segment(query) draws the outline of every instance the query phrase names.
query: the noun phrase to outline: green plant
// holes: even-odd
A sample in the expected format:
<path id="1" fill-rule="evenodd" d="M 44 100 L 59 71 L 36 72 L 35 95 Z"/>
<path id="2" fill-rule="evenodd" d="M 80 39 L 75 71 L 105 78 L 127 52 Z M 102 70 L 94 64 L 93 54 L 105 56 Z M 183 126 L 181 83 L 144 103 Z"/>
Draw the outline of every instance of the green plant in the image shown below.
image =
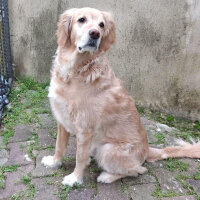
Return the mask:
<path id="1" fill-rule="evenodd" d="M 39 83 L 35 82 L 32 78 L 25 78 L 23 79 L 18 79 L 16 80 L 10 95 L 10 107 L 6 108 L 6 112 L 4 113 L 2 123 L 4 127 L 0 134 L 3 138 L 3 142 L 6 144 L 8 143 L 10 138 L 14 135 L 14 133 L 13 129 L 15 125 L 20 124 L 27 124 L 40 122 L 37 116 L 37 114 L 41 109 L 43 106 L 44 102 L 47 97 L 48 89 L 47 85 L 49 84 L 47 83 Z M 27 108 L 31 108 L 31 112 L 26 112 Z"/>
<path id="2" fill-rule="evenodd" d="M 22 183 L 26 184 L 26 185 L 30 183 L 31 179 L 31 176 L 29 175 L 23 175 L 21 178 Z"/>
<path id="3" fill-rule="evenodd" d="M 156 134 L 154 135 L 157 140 L 155 143 L 156 144 L 163 144 L 164 143 L 165 135 L 161 133 Z"/>
<path id="4" fill-rule="evenodd" d="M 197 173 L 193 175 L 194 179 L 196 180 L 200 180 L 200 172 L 197 172 Z"/>
<path id="5" fill-rule="evenodd" d="M 165 163 L 165 167 L 169 169 L 169 171 L 173 172 L 175 170 L 179 170 L 180 172 L 187 171 L 189 166 L 189 164 L 187 163 L 185 163 L 177 159 L 171 158 L 167 159 L 169 160 L 165 160 L 164 165 Z"/>

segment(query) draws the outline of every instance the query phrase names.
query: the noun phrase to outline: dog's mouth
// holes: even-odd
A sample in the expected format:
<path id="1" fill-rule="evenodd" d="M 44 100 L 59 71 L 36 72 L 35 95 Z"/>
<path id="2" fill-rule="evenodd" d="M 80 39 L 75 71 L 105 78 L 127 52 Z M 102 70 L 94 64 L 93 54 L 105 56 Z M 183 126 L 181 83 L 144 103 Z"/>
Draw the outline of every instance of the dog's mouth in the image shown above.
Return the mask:
<path id="1" fill-rule="evenodd" d="M 98 40 L 90 38 L 86 44 L 82 46 L 79 46 L 78 49 L 79 52 L 82 53 L 86 51 L 92 52 L 98 49 Z"/>
<path id="2" fill-rule="evenodd" d="M 97 48 L 97 40 L 91 39 L 90 38 L 87 44 L 86 43 L 87 46 Z"/>

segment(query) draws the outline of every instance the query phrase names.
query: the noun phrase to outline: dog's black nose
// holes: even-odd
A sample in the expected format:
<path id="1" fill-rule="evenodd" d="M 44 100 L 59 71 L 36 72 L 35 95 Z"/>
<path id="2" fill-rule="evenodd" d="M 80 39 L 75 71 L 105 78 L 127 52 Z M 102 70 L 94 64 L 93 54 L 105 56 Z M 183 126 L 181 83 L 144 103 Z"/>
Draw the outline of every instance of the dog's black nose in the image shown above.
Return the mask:
<path id="1" fill-rule="evenodd" d="M 100 36 L 100 32 L 98 30 L 94 29 L 93 29 L 89 31 L 89 34 L 92 39 L 98 39 Z"/>

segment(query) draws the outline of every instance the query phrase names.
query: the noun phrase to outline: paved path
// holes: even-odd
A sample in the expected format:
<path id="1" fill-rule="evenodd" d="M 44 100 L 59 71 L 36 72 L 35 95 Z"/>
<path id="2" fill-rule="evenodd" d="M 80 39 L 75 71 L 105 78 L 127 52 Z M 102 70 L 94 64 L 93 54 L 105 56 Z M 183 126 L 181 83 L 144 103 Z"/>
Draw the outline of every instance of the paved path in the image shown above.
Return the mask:
<path id="1" fill-rule="evenodd" d="M 83 185 L 74 187 L 73 188 L 61 185 L 62 178 L 67 174 L 71 173 L 75 165 L 75 156 L 76 144 L 74 135 L 71 137 L 64 161 L 63 165 L 60 169 L 54 170 L 45 167 L 41 165 L 41 160 L 44 155 L 53 155 L 56 138 L 56 124 L 51 114 L 39 114 L 40 123 L 36 124 L 18 124 L 14 129 L 15 134 L 11 139 L 7 147 L 4 146 L 0 136 L 0 163 L 1 167 L 0 180 L 1 189 L 0 190 L 0 200 L 5 199 L 21 199 L 48 200 L 64 199 L 73 200 L 88 200 L 92 199 L 97 200 L 152 200 L 156 199 L 171 200 L 191 200 L 198 199 L 198 193 L 200 196 L 200 164 L 199 160 L 191 159 L 175 159 L 153 163 L 144 163 L 149 170 L 146 174 L 135 177 L 124 178 L 111 184 L 102 184 L 95 182 L 100 171 L 94 160 L 86 171 Z M 162 147 L 175 144 L 176 135 L 180 130 L 142 118 L 143 123 L 148 131 L 148 135 L 151 146 Z"/>

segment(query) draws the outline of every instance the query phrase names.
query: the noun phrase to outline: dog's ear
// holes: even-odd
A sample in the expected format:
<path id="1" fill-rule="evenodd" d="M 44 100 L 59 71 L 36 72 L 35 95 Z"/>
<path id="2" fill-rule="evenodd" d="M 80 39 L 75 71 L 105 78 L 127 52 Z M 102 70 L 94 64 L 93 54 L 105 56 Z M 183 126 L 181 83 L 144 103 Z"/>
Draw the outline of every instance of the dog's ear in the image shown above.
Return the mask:
<path id="1" fill-rule="evenodd" d="M 110 13 L 106 12 L 104 12 L 102 11 L 103 16 L 105 21 L 105 30 L 103 35 L 101 41 L 99 49 L 102 51 L 107 51 L 110 47 L 115 41 L 116 37 L 115 30 L 115 26 L 112 15 Z"/>
<path id="2" fill-rule="evenodd" d="M 72 26 L 72 22 L 73 14 L 76 9 L 70 9 L 66 11 L 62 14 L 60 16 L 58 24 L 57 33 L 57 40 L 58 46 L 63 47 L 67 46 L 65 45 L 70 45 L 70 38 Z"/>

